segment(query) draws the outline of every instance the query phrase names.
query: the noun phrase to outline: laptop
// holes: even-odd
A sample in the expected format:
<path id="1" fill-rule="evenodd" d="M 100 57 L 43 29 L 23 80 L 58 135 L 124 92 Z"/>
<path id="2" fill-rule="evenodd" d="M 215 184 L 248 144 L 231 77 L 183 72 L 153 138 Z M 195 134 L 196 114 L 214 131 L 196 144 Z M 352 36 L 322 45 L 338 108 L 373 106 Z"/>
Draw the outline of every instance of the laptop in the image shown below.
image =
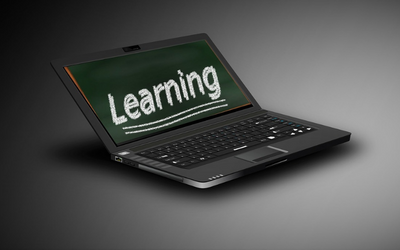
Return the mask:
<path id="1" fill-rule="evenodd" d="M 211 40 L 207 34 L 196 34 L 183 37 L 155 42 L 134 45 L 51 61 L 52 66 L 79 107 L 107 149 L 113 161 L 146 171 L 198 188 L 208 188 L 267 168 L 285 162 L 349 141 L 351 133 L 312 122 L 274 112 L 267 109 L 262 109 Z"/>

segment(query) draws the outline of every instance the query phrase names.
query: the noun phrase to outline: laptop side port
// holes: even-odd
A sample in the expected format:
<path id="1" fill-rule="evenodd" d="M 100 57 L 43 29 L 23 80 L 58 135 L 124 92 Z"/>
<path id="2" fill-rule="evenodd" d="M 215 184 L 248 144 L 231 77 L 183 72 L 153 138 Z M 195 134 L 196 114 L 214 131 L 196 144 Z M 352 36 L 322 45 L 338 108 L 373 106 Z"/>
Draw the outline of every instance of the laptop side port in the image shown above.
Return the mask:
<path id="1" fill-rule="evenodd" d="M 130 166 L 137 167 L 139 167 L 136 165 L 138 164 L 133 161 L 125 158 L 124 158 L 114 155 L 114 161 L 125 164 Z"/>
<path id="2" fill-rule="evenodd" d="M 138 167 L 138 164 L 131 160 L 126 159 L 125 158 L 123 163 L 125 163 L 127 165 L 134 167 Z"/>
<path id="3" fill-rule="evenodd" d="M 121 163 L 123 162 L 123 159 L 122 158 L 118 156 L 114 156 L 114 160 Z"/>

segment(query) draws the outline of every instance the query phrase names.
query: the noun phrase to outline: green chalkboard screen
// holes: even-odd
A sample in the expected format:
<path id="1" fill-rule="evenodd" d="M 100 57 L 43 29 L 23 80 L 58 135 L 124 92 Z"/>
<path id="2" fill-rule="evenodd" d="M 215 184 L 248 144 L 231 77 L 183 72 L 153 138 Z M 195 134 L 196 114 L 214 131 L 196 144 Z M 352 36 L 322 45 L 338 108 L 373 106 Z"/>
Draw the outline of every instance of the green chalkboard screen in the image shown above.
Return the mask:
<path id="1" fill-rule="evenodd" d="M 252 106 L 249 101 L 205 40 L 185 44 L 111 58 L 73 65 L 64 68 L 112 138 L 117 146 L 137 139 L 146 137 L 190 123 L 234 110 Z"/>

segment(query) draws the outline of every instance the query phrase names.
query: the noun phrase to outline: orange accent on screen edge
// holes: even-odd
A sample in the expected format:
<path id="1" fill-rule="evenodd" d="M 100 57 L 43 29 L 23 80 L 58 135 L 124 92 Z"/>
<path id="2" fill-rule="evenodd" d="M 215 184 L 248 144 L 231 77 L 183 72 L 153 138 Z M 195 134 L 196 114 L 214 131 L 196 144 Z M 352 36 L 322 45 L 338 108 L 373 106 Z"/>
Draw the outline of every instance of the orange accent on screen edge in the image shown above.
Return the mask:
<path id="1" fill-rule="evenodd" d="M 78 89 L 81 93 L 84 98 L 91 108 L 96 115 L 97 115 L 94 109 L 86 97 L 76 80 L 69 69 L 67 68 L 69 67 L 64 67 L 64 68 Z"/>

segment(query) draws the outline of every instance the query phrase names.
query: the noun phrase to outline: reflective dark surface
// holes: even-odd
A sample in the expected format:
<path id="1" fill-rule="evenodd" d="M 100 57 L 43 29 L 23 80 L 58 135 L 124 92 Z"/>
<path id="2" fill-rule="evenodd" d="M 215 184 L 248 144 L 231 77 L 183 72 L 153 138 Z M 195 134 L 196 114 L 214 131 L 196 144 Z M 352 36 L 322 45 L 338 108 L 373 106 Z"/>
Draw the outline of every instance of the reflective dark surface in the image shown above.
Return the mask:
<path id="1" fill-rule="evenodd" d="M 91 3 L 81 2 L 46 5 L 30 4 L 3 6 L 8 14 L 4 22 L 2 73 L 2 109 L 1 220 L 1 248 L 62 249 L 398 249 L 400 225 L 399 175 L 400 171 L 398 160 L 400 71 L 400 6 L 398 2 L 367 1 L 353 2 L 277 2 L 213 1 L 207 2 L 163 1 L 117 3 L 111 2 Z M 57 58 L 192 34 L 202 32 L 208 34 L 263 108 L 353 132 L 349 143 L 206 190 L 200 190 L 110 161 L 107 152 L 51 67 L 50 61 Z"/>

